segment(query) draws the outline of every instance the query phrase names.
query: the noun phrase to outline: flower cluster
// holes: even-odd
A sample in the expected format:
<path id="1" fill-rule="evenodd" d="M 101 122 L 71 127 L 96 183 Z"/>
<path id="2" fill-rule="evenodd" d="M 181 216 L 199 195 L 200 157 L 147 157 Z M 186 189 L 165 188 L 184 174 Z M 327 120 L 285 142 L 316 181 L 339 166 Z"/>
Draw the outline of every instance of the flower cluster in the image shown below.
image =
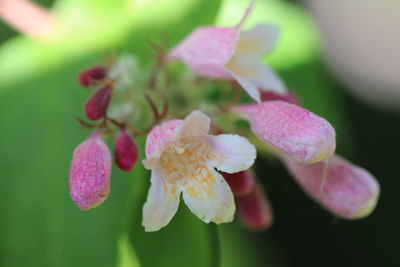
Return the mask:
<path id="1" fill-rule="evenodd" d="M 151 171 L 151 184 L 143 211 L 143 225 L 146 231 L 156 231 L 168 224 L 176 212 L 182 195 L 183 201 L 196 216 L 205 222 L 224 223 L 232 221 L 236 212 L 247 227 L 257 230 L 266 228 L 272 224 L 272 210 L 262 187 L 251 170 L 256 158 L 256 147 L 279 158 L 308 195 L 338 217 L 350 219 L 362 218 L 371 213 L 375 206 L 379 195 L 379 186 L 374 177 L 365 170 L 352 164 L 335 154 L 336 145 L 335 130 L 327 120 L 303 108 L 295 95 L 289 91 L 278 75 L 261 60 L 263 56 L 273 50 L 278 38 L 278 28 L 267 24 L 258 25 L 243 32 L 242 27 L 252 8 L 251 4 L 241 21 L 235 27 L 219 27 L 209 26 L 197 28 L 171 50 L 159 45 L 151 44 L 156 50 L 156 62 L 150 70 L 139 67 L 131 57 L 125 56 L 107 66 L 95 66 L 84 71 L 79 76 L 80 85 L 95 90 L 84 107 L 87 119 L 98 122 L 87 122 L 79 118 L 79 124 L 95 132 L 75 150 L 72 161 L 70 179 L 71 197 L 81 209 L 90 209 L 102 203 L 109 193 L 111 162 L 111 153 L 102 138 L 115 135 L 115 163 L 121 170 L 130 171 L 138 160 L 138 149 L 133 136 L 146 135 L 144 167 Z M 181 61 L 202 79 L 186 75 L 169 75 L 175 61 Z M 217 102 L 201 93 L 211 84 L 224 96 Z M 252 131 L 247 131 L 236 122 L 247 120 Z M 133 79 L 139 71 L 146 81 Z M 250 96 L 243 99 L 242 88 Z"/>

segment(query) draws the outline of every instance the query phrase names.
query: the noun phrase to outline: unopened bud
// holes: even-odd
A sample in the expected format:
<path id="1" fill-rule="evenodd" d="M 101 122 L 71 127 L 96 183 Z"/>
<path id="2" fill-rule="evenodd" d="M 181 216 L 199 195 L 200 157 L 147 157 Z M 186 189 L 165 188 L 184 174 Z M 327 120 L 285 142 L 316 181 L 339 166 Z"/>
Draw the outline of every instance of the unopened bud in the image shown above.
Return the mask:
<path id="1" fill-rule="evenodd" d="M 95 82 L 104 79 L 106 76 L 107 72 L 106 68 L 105 68 L 101 66 L 94 66 L 94 67 L 84 70 L 83 71 L 79 73 L 78 79 L 80 84 L 85 87 L 88 87 L 94 83 L 92 82 Z"/>
<path id="2" fill-rule="evenodd" d="M 246 195 L 241 197 L 237 197 L 236 200 L 238 214 L 243 223 L 250 229 L 255 230 L 264 230 L 272 225 L 273 221 L 273 214 L 269 202 L 261 188 L 260 185 L 256 184 L 250 193 Z"/>
<path id="3" fill-rule="evenodd" d="M 73 199 L 77 206 L 83 210 L 91 209 L 101 204 L 107 197 L 109 193 L 111 169 L 111 157 L 108 147 L 101 137 L 99 133 L 95 133 L 78 146 L 74 151 L 71 165 L 69 182 L 71 198 Z"/>
<path id="4" fill-rule="evenodd" d="M 106 114 L 107 109 L 110 102 L 112 93 L 111 86 L 107 85 L 106 85 L 95 92 L 89 99 L 86 103 L 85 106 L 85 112 L 87 117 L 91 120 L 97 120 L 105 116 Z"/>
<path id="5" fill-rule="evenodd" d="M 138 159 L 138 149 L 137 145 L 135 141 L 126 131 L 127 130 L 121 130 L 121 131 L 118 135 L 115 142 L 115 157 L 117 166 L 122 170 L 126 171 L 130 171 L 134 166 L 136 163 Z"/>
<path id="6" fill-rule="evenodd" d="M 342 218 L 353 219 L 361 218 L 369 215 L 374 209 L 378 200 L 380 190 L 379 185 L 375 178 L 368 172 L 360 167 L 356 166 L 334 154 L 327 163 L 323 162 L 311 164 L 305 164 L 286 158 L 284 160 L 289 170 L 300 185 L 311 197 L 331 212 Z"/>
<path id="7" fill-rule="evenodd" d="M 220 172 L 228 183 L 232 191 L 236 197 L 245 196 L 243 195 L 249 194 L 252 190 L 254 186 L 254 179 L 252 173 L 249 171 L 242 171 L 240 172 L 229 174 L 230 173 Z"/>
<path id="8" fill-rule="evenodd" d="M 239 115 L 248 119 L 254 133 L 264 141 L 296 160 L 305 163 L 312 163 L 322 161 L 328 158 L 334 153 L 336 146 L 335 131 L 329 122 L 313 113 L 296 105 L 281 101 L 269 101 L 258 104 L 251 104 L 239 106 L 234 109 Z"/>

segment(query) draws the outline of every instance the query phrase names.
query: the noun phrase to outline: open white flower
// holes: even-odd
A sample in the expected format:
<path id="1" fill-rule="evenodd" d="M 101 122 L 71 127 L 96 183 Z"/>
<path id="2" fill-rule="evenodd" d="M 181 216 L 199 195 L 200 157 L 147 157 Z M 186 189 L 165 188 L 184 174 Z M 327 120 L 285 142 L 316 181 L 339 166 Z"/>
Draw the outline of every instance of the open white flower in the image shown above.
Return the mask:
<path id="1" fill-rule="evenodd" d="M 228 184 L 218 171 L 233 173 L 248 169 L 253 164 L 256 157 L 255 147 L 244 138 L 237 135 L 223 134 L 216 136 L 207 135 L 210 125 L 210 119 L 203 113 L 199 111 L 193 111 L 183 120 L 172 120 L 154 128 L 148 135 L 146 145 L 146 154 L 147 158 L 144 162 L 145 167 L 152 170 L 151 185 L 143 211 L 143 224 L 146 231 L 156 231 L 168 224 L 177 211 L 181 192 L 185 203 L 194 214 L 205 222 L 223 223 L 232 221 L 235 210 L 235 205 L 232 192 Z"/>

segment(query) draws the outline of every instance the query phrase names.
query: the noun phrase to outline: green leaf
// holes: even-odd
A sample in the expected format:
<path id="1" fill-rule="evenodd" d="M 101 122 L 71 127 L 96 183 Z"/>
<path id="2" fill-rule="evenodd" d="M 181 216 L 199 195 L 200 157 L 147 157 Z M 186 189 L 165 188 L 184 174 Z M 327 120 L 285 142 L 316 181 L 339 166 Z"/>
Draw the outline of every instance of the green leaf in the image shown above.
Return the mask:
<path id="1" fill-rule="evenodd" d="M 132 173 L 125 174 L 113 168 L 110 195 L 102 206 L 88 211 L 80 211 L 69 197 L 68 181 L 69 169 L 73 149 L 91 133 L 81 129 L 75 121 L 75 116 L 82 115 L 82 106 L 89 92 L 77 87 L 75 75 L 82 66 L 82 62 L 75 65 L 48 72 L 46 76 L 42 76 L 13 85 L 13 90 L 0 90 L 0 120 L 2 124 L 0 135 L 0 164 L 2 183 L 0 188 L 2 221 L 0 221 L 1 253 L 0 266 L 28 266 L 32 267 L 55 266 L 61 267 L 80 266 L 95 266 L 106 267 L 117 266 L 117 242 L 127 226 L 125 222 L 130 218 L 133 201 L 134 181 L 146 179 L 142 168 L 138 168 Z"/>
<path id="2" fill-rule="evenodd" d="M 190 212 L 182 201 L 179 210 L 172 220 L 167 226 L 156 232 L 144 232 L 144 228 L 141 225 L 141 212 L 137 214 L 136 219 L 132 223 L 132 227 L 130 235 L 130 239 L 135 250 L 140 263 L 142 267 L 164 266 L 183 267 L 191 266 L 196 267 L 210 266 L 212 252 L 211 249 L 208 225 L 201 221 Z"/>

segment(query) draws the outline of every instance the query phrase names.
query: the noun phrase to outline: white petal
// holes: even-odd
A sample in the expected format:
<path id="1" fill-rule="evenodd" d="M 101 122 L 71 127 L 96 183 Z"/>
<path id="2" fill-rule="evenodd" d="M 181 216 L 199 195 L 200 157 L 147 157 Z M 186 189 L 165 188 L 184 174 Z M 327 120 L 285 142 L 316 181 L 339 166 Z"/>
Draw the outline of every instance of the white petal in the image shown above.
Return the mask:
<path id="1" fill-rule="evenodd" d="M 232 75 L 238 83 L 242 86 L 252 99 L 253 99 L 258 103 L 262 102 L 261 101 L 261 98 L 259 89 L 257 85 L 250 79 L 241 77 L 233 73 L 231 73 Z"/>
<path id="2" fill-rule="evenodd" d="M 192 111 L 189 115 L 187 115 L 183 122 L 179 127 L 179 129 L 176 134 L 176 138 L 180 138 L 198 136 L 202 136 L 207 135 L 208 131 L 209 131 L 210 127 L 211 120 L 210 119 L 207 115 L 202 112 L 198 110 L 194 110 L 196 111 Z"/>
<path id="3" fill-rule="evenodd" d="M 276 26 L 267 24 L 259 24 L 249 30 L 241 32 L 239 38 L 237 46 L 235 51 L 235 55 L 244 55 L 249 56 L 260 57 L 264 54 L 271 52 L 275 48 L 279 35 L 279 30 Z"/>
<path id="4" fill-rule="evenodd" d="M 179 204 L 179 200 L 180 192 L 175 184 L 165 182 L 158 172 L 152 169 L 151 186 L 148 193 L 147 200 L 144 206 L 143 211 L 143 220 L 142 224 L 145 228 L 145 231 L 156 231 L 168 224 L 177 211 Z"/>
<path id="5" fill-rule="evenodd" d="M 214 166 L 220 171 L 231 173 L 235 173 L 241 171 L 246 170 L 252 166 L 255 160 L 256 156 L 256 150 L 254 146 L 245 138 L 237 135 L 227 134 L 222 134 L 217 136 L 209 136 L 208 139 L 212 145 L 213 149 L 217 154 L 215 158 Z"/>
<path id="6" fill-rule="evenodd" d="M 183 194 L 183 198 L 186 204 L 195 215 L 202 220 L 207 223 L 211 221 L 217 223 L 232 222 L 235 211 L 235 205 L 232 191 L 224 178 L 211 167 L 206 167 L 197 176 L 182 183 L 181 188 Z"/>
<path id="7" fill-rule="evenodd" d="M 259 82 L 259 88 L 264 91 L 271 91 L 280 94 L 286 94 L 287 92 L 286 86 L 274 70 L 271 69 L 268 65 L 264 64 L 259 64 L 258 68 L 259 68 L 260 77 L 256 80 Z"/>
<path id="8" fill-rule="evenodd" d="M 260 102 L 260 94 L 259 90 L 271 91 L 282 94 L 287 92 L 286 88 L 284 84 L 274 71 L 264 64 L 258 63 L 255 59 L 251 58 L 238 56 L 234 56 L 226 65 L 226 69 L 230 71 L 231 74 L 237 81 L 248 93 L 252 98 L 258 102 Z"/>

